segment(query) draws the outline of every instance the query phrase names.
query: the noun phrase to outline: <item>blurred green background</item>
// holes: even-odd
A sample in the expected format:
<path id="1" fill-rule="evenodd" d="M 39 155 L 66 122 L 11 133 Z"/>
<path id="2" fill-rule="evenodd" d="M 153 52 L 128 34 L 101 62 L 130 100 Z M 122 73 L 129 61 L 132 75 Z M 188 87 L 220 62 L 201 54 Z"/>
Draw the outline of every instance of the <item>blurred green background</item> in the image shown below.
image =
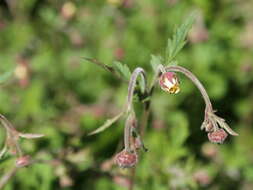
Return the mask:
<path id="1" fill-rule="evenodd" d="M 188 36 L 188 43 L 178 56 L 179 65 L 189 68 L 202 81 L 208 92 L 218 115 L 226 119 L 230 126 L 241 135 L 237 137 L 230 136 L 222 146 L 209 143 L 206 133 L 199 130 L 204 117 L 204 102 L 194 85 L 183 76 L 179 75 L 181 83 L 181 92 L 177 95 L 169 95 L 156 88 L 151 105 L 152 110 L 144 140 L 149 151 L 141 154 L 136 168 L 135 189 L 155 190 L 176 189 L 238 189 L 249 190 L 253 189 L 253 61 L 253 1 L 234 0 L 137 0 L 85 0 L 70 1 L 58 0 L 2 0 L 0 4 L 0 75 L 14 69 L 13 75 L 6 81 L 0 84 L 0 112 L 8 118 L 19 131 L 46 134 L 42 139 L 20 141 L 24 151 L 40 162 L 18 170 L 16 174 L 5 187 L 6 190 L 61 189 L 118 189 L 127 189 L 129 185 L 129 171 L 119 169 L 112 164 L 112 158 L 122 147 L 124 121 L 122 119 L 104 132 L 94 136 L 86 136 L 89 132 L 97 128 L 108 118 L 118 113 L 124 104 L 127 92 L 127 84 L 119 80 L 109 73 L 93 64 L 86 61 L 81 57 L 95 58 L 109 65 L 118 60 L 128 65 L 131 70 L 138 66 L 145 68 L 150 79 L 153 73 L 150 63 L 151 54 L 163 55 L 168 38 L 192 11 L 198 11 L 198 16 L 194 25 Z M 7 156 L 0 164 L 1 177 L 13 167 L 15 160 L 14 156 Z M 3 144 L 4 132 L 1 128 L 0 144 Z M 137 103 L 137 110 L 141 113 Z"/>

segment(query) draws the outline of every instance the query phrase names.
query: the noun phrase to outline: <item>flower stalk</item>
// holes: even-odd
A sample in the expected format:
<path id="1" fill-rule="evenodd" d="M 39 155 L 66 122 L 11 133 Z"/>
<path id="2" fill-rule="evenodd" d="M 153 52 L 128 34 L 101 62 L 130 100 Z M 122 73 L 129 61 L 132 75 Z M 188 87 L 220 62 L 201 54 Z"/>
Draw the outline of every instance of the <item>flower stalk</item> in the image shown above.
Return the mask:
<path id="1" fill-rule="evenodd" d="M 136 89 L 137 79 L 140 74 L 142 82 L 142 84 L 145 85 L 140 88 L 144 91 L 144 92 L 141 93 L 144 93 L 146 91 L 147 85 L 146 79 L 146 75 L 144 69 L 143 69 L 139 67 L 137 67 L 133 72 L 130 79 L 128 87 L 128 92 L 126 108 L 126 112 L 128 113 L 132 108 L 132 107 L 133 98 L 135 87 Z"/>
<path id="2" fill-rule="evenodd" d="M 208 133 L 210 136 L 210 133 L 220 130 L 220 128 L 224 128 L 230 135 L 237 136 L 238 134 L 231 129 L 228 125 L 223 118 L 219 117 L 213 113 L 216 112 L 213 110 L 211 102 L 209 97 L 204 87 L 194 74 L 185 68 L 180 66 L 166 66 L 168 67 L 164 67 L 166 71 L 171 72 L 169 71 L 179 72 L 183 74 L 191 80 L 196 86 L 199 90 L 206 104 L 204 121 L 201 126 L 201 129 L 205 129 Z"/>
<path id="3" fill-rule="evenodd" d="M 133 125 L 135 121 L 135 118 L 136 120 L 133 110 L 128 116 L 125 123 L 124 134 L 124 142 L 125 150 L 128 152 L 132 151 L 131 150 L 131 138 L 130 140 L 131 136 L 131 132 L 133 127 L 134 127 Z"/>
<path id="4" fill-rule="evenodd" d="M 133 72 L 130 79 L 128 87 L 128 92 L 126 108 L 127 118 L 125 123 L 124 134 L 124 142 L 125 150 L 129 152 L 131 151 L 131 145 L 132 129 L 136 127 L 135 125 L 137 121 L 136 120 L 135 113 L 133 109 L 133 100 L 134 92 L 136 87 L 138 75 L 139 76 L 140 74 L 142 82 L 141 80 L 142 85 L 140 85 L 142 90 L 142 93 L 145 93 L 147 90 L 147 86 L 146 77 L 144 69 L 137 67 Z"/>
<path id="5" fill-rule="evenodd" d="M 166 72 L 167 71 L 170 71 L 179 72 L 183 74 L 191 80 L 196 86 L 199 90 L 204 100 L 206 105 L 206 109 L 210 111 L 212 110 L 212 105 L 208 95 L 203 85 L 202 84 L 197 78 L 194 74 L 185 68 L 180 66 L 169 66 L 165 67 Z"/>

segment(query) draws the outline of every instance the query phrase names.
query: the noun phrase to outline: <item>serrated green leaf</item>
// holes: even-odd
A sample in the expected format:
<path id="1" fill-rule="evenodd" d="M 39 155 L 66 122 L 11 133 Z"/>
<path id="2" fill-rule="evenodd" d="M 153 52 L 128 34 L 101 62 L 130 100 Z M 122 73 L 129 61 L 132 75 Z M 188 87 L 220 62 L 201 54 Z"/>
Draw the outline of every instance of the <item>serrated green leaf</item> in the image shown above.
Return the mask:
<path id="1" fill-rule="evenodd" d="M 129 81 L 130 77 L 131 77 L 131 73 L 130 70 L 126 64 L 122 64 L 122 63 L 118 61 L 114 61 L 116 62 L 113 62 L 113 66 L 115 69 L 119 74 L 121 76 L 128 81 Z"/>
<path id="2" fill-rule="evenodd" d="M 8 72 L 7 72 L 1 75 L 0 76 L 0 84 L 4 82 L 9 79 L 12 75 L 13 74 L 13 70 Z"/>
<path id="3" fill-rule="evenodd" d="M 120 118 L 124 113 L 123 111 L 121 112 L 117 115 L 114 117 L 110 119 L 106 120 L 104 124 L 95 130 L 91 132 L 88 134 L 89 136 L 92 135 L 99 133 L 107 129 L 108 128 Z"/>
<path id="4" fill-rule="evenodd" d="M 186 20 L 181 26 L 177 28 L 171 39 L 168 39 L 168 41 L 166 51 L 166 64 L 169 64 L 175 57 L 182 48 L 183 48 L 186 43 L 185 39 L 187 34 L 191 28 L 194 22 L 195 18 L 195 16 L 194 15 L 190 15 Z"/>

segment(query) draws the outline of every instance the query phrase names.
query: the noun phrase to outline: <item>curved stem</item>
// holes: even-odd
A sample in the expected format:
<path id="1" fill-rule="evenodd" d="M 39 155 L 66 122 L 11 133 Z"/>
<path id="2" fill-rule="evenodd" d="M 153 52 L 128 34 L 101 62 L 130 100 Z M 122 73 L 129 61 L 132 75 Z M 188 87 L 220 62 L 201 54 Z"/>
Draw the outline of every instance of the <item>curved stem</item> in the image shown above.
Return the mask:
<path id="1" fill-rule="evenodd" d="M 124 134 L 124 142 L 125 150 L 128 152 L 130 152 L 131 147 L 130 147 L 131 145 L 130 144 L 131 130 L 135 117 L 133 112 L 131 112 L 128 116 L 125 123 Z"/>
<path id="2" fill-rule="evenodd" d="M 128 89 L 128 94 L 127 98 L 126 111 L 128 115 L 128 116 L 125 123 L 124 134 L 124 141 L 125 149 L 126 151 L 130 151 L 131 147 L 130 146 L 131 128 L 133 127 L 133 123 L 135 118 L 135 115 L 132 109 L 134 91 L 136 86 L 138 76 L 140 75 L 141 77 L 141 79 L 144 85 L 144 91 L 147 91 L 147 86 L 146 77 L 144 69 L 137 67 L 133 72 L 130 79 Z"/>
<path id="3" fill-rule="evenodd" d="M 165 67 L 166 72 L 167 71 L 171 71 L 183 73 L 186 76 L 196 85 L 200 92 L 201 93 L 206 105 L 206 109 L 210 111 L 212 111 L 212 105 L 208 95 L 203 85 L 202 84 L 197 78 L 194 74 L 185 68 L 180 66 L 169 66 Z"/>
<path id="4" fill-rule="evenodd" d="M 132 101 L 134 93 L 134 90 L 136 86 L 137 78 L 140 74 L 141 75 L 143 82 L 145 86 L 144 85 L 145 91 L 147 87 L 146 82 L 146 77 L 144 69 L 143 69 L 139 67 L 137 67 L 133 72 L 130 79 L 128 87 L 128 94 L 126 107 L 126 111 L 129 112 L 131 110 L 132 106 Z"/>

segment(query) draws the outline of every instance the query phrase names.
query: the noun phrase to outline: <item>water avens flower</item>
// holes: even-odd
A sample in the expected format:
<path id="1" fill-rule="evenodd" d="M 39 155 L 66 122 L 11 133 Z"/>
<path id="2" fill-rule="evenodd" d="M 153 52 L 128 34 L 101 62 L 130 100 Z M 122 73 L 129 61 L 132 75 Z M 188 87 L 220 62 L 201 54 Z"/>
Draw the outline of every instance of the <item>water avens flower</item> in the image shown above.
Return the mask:
<path id="1" fill-rule="evenodd" d="M 173 72 L 167 72 L 163 73 L 160 77 L 159 82 L 160 86 L 162 89 L 163 90 L 172 94 L 176 94 L 180 91 L 178 79 L 175 73 Z"/>

